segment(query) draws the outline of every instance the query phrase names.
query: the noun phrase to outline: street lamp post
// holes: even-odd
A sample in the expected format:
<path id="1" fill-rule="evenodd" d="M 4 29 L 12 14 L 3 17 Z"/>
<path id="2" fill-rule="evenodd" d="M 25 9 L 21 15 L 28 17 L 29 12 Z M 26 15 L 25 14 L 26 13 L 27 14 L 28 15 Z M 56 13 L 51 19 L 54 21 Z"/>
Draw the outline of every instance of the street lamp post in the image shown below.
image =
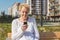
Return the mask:
<path id="1" fill-rule="evenodd" d="M 40 14 L 41 18 L 41 26 L 43 26 L 43 0 L 41 0 L 41 16 Z"/>
<path id="2" fill-rule="evenodd" d="M 55 8 L 56 10 L 55 5 L 55 0 L 54 1 L 54 23 L 55 21 L 55 15 L 56 11 Z"/>

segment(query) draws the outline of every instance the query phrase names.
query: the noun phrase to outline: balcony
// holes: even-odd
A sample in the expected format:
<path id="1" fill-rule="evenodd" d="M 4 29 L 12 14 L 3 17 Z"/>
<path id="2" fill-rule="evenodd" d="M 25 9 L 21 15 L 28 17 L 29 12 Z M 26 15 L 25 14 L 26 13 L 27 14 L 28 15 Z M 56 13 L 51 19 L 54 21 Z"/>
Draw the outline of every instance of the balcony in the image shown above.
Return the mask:
<path id="1" fill-rule="evenodd" d="M 54 12 L 54 10 L 49 10 L 49 12 Z"/>
<path id="2" fill-rule="evenodd" d="M 60 4 L 49 4 L 50 7 L 55 6 L 60 6 Z"/>
<path id="3" fill-rule="evenodd" d="M 56 14 L 51 14 L 48 16 L 55 16 L 60 17 L 60 13 Z"/>
<path id="4" fill-rule="evenodd" d="M 55 0 L 50 0 L 48 1 L 53 2 Z"/>
<path id="5" fill-rule="evenodd" d="M 53 6 L 60 6 L 60 4 L 56 4 Z"/>
<path id="6" fill-rule="evenodd" d="M 60 13 L 57 15 L 60 16 Z"/>
<path id="7" fill-rule="evenodd" d="M 58 9 L 55 9 L 55 11 L 60 11 L 60 8 L 56 8 Z"/>

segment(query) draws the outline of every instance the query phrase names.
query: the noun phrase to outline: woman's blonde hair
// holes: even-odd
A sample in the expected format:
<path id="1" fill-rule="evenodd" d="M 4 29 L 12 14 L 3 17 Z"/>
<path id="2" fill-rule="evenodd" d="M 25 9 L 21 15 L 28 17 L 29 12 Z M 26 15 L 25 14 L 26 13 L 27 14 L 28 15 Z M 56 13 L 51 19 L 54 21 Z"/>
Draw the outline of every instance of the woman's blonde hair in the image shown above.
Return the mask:
<path id="1" fill-rule="evenodd" d="M 30 6 L 27 4 L 20 4 L 19 7 L 20 12 L 23 6 L 24 7 L 28 10 L 29 13 L 30 9 Z"/>

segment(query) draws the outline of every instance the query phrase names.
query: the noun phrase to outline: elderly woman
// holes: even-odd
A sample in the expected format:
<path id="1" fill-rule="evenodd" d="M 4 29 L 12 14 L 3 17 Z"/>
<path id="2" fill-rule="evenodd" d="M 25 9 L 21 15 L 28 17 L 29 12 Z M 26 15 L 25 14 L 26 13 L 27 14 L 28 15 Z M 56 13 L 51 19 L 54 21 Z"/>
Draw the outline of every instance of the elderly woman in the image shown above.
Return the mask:
<path id="1" fill-rule="evenodd" d="M 19 7 L 19 13 L 20 17 L 18 18 L 13 20 L 12 23 L 12 40 L 39 40 L 39 34 L 36 24 L 35 18 L 29 17 L 28 14 L 30 10 L 30 8 L 28 4 L 20 4 Z"/>

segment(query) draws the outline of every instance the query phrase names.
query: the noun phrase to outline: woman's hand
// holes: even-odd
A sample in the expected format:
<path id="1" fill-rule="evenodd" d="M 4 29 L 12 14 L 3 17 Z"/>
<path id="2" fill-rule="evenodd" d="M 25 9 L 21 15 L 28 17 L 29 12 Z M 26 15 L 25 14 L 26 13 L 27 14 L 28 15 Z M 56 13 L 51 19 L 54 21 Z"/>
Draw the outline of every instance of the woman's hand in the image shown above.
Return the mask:
<path id="1" fill-rule="evenodd" d="M 22 25 L 21 29 L 23 30 L 21 31 L 25 31 L 27 29 L 27 25 Z"/>

